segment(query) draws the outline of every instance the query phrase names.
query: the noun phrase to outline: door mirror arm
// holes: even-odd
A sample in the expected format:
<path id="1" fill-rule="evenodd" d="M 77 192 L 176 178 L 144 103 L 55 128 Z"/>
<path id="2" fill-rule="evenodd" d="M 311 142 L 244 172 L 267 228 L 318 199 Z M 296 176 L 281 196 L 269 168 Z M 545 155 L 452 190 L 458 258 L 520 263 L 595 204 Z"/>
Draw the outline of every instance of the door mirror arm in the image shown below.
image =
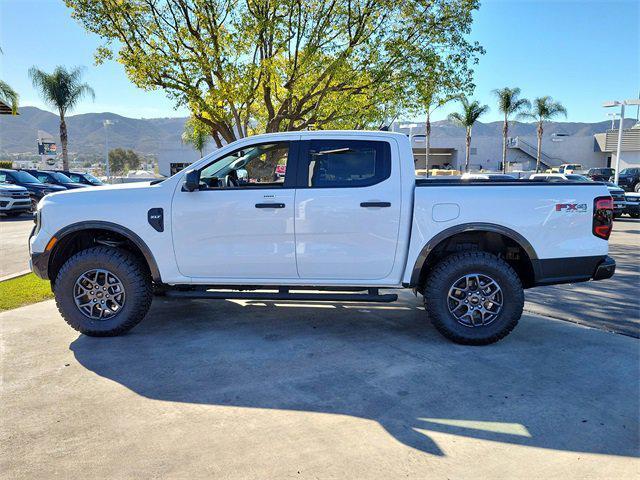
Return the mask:
<path id="1" fill-rule="evenodd" d="M 186 172 L 185 178 L 185 182 L 183 186 L 183 190 L 190 192 L 196 191 L 200 189 L 200 170 L 190 170 Z"/>

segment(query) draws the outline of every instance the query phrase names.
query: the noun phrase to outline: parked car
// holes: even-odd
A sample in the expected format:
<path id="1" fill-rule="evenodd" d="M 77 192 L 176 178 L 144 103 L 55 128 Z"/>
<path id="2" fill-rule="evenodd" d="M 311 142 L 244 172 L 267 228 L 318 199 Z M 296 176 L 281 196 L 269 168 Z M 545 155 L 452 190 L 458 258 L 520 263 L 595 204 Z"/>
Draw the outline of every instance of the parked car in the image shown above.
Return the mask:
<path id="1" fill-rule="evenodd" d="M 105 184 L 90 173 L 73 172 L 71 171 L 56 170 L 56 172 L 63 174 L 71 180 L 72 182 L 89 186 L 101 186 Z"/>
<path id="2" fill-rule="evenodd" d="M 563 164 L 558 167 L 553 167 L 545 173 L 566 173 L 564 174 L 574 173 L 583 169 L 583 167 L 581 164 L 573 163 L 566 163 L 568 164 Z"/>
<path id="3" fill-rule="evenodd" d="M 49 171 L 28 169 L 22 169 L 25 171 L 35 177 L 41 182 L 60 186 L 66 189 L 70 189 L 83 188 L 87 186 L 85 184 L 73 182 L 70 178 L 63 174 L 58 172 L 53 171 Z"/>
<path id="4" fill-rule="evenodd" d="M 558 173 L 537 173 L 539 174 L 534 174 L 529 177 L 530 180 L 544 181 L 549 182 L 588 182 L 593 180 L 583 175 L 576 174 Z"/>
<path id="5" fill-rule="evenodd" d="M 33 211 L 35 212 L 38 202 L 47 194 L 66 190 L 66 188 L 55 185 L 40 182 L 39 180 L 25 171 L 8 169 L 0 169 L 0 183 L 4 183 L 16 185 L 24 187 L 28 190 L 31 198 L 31 206 Z"/>
<path id="6" fill-rule="evenodd" d="M 497 173 L 491 173 L 465 173 L 460 177 L 464 180 L 477 179 L 483 180 L 504 181 L 513 181 L 517 179 L 516 177 L 507 174 Z"/>
<path id="7" fill-rule="evenodd" d="M 640 192 L 640 168 L 626 168 L 621 170 L 619 176 L 618 185 L 626 191 L 631 192 Z M 614 177 L 609 180 L 614 182 Z"/>
<path id="8" fill-rule="evenodd" d="M 640 218 L 640 193 L 625 193 L 625 198 L 626 204 L 625 208 L 624 213 L 629 215 L 631 217 L 636 219 Z"/>
<path id="9" fill-rule="evenodd" d="M 20 215 L 20 214 L 31 211 L 31 201 L 29 192 L 26 188 L 16 185 L 12 185 L 4 183 L 0 183 L 0 212 L 11 217 Z"/>
<path id="10" fill-rule="evenodd" d="M 381 293 L 379 289 L 413 289 L 423 295 L 430 322 L 446 337 L 461 344 L 486 344 L 498 341 L 512 331 L 522 314 L 525 287 L 606 279 L 614 274 L 616 262 L 607 255 L 614 210 L 606 186 L 597 182 L 553 183 L 519 180 L 505 183 L 455 179 L 415 179 L 412 147 L 406 135 L 389 132 L 341 131 L 310 131 L 258 135 L 238 140 L 193 163 L 190 167 L 161 182 L 82 189 L 48 196 L 40 203 L 30 244 L 32 270 L 40 277 L 51 281 L 59 311 L 70 326 L 90 336 L 114 336 L 128 331 L 143 319 L 151 304 L 154 285 L 168 296 L 180 298 L 391 302 L 398 299 L 395 293 Z M 286 162 L 286 175 L 281 179 L 275 175 L 276 164 Z"/>
<path id="11" fill-rule="evenodd" d="M 615 175 L 615 169 L 611 168 L 591 168 L 586 172 L 586 176 L 590 178 L 595 181 L 599 181 L 608 182 L 610 178 Z"/>
<path id="12" fill-rule="evenodd" d="M 613 199 L 614 205 L 614 218 L 620 217 L 626 210 L 626 203 L 625 194 L 624 190 L 615 184 L 611 182 L 605 182 L 606 185 Z"/>

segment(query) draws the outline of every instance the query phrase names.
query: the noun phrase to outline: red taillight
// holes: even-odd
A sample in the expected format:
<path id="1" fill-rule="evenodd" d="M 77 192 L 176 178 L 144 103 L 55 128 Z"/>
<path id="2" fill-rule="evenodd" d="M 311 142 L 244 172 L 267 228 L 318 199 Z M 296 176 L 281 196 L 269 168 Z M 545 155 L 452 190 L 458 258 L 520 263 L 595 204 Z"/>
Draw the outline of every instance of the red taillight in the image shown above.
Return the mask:
<path id="1" fill-rule="evenodd" d="M 593 223 L 592 233 L 596 236 L 603 239 L 608 240 L 612 230 L 613 220 L 613 214 L 614 206 L 612 197 L 608 196 L 606 197 L 598 197 L 594 200 Z"/>

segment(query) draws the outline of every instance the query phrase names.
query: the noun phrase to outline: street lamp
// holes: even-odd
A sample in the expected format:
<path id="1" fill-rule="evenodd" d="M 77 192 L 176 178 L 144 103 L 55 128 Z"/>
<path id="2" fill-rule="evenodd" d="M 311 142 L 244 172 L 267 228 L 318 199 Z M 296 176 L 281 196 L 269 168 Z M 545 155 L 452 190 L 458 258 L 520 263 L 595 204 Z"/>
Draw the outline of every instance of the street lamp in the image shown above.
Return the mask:
<path id="1" fill-rule="evenodd" d="M 618 100 L 603 102 L 603 108 L 620 107 L 620 116 L 619 123 L 617 144 L 614 183 L 618 185 L 619 175 L 619 169 L 621 154 L 622 136 L 625 106 L 630 105 L 640 105 L 640 99 L 629 99 L 622 101 L 616 101 Z"/>
<path id="2" fill-rule="evenodd" d="M 110 125 L 114 125 L 112 121 L 107 119 L 103 121 L 103 125 L 105 130 L 105 164 L 106 162 L 105 170 L 105 174 L 107 178 L 107 180 L 110 176 L 109 154 L 108 141 L 108 126 Z"/>

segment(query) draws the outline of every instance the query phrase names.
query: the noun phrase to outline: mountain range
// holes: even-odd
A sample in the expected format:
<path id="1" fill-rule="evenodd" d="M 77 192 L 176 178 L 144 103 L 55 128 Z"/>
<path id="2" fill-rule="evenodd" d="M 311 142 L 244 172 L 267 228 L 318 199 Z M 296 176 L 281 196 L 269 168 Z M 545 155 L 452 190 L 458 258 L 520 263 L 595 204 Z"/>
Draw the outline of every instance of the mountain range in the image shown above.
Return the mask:
<path id="1" fill-rule="evenodd" d="M 105 146 L 105 128 L 102 123 L 106 120 L 113 122 L 108 128 L 109 146 L 131 149 L 143 154 L 158 154 L 169 151 L 176 153 L 193 154 L 193 149 L 182 144 L 181 137 L 186 117 L 138 119 L 129 118 L 111 113 L 88 113 L 66 116 L 69 135 L 69 151 L 96 154 L 103 154 Z M 0 115 L 0 154 L 37 153 L 36 142 L 38 129 L 52 134 L 57 140 L 59 128 L 58 115 L 33 107 L 21 107 L 17 116 Z M 545 135 L 560 133 L 573 136 L 591 136 L 596 133 L 603 132 L 611 126 L 609 121 L 593 123 L 565 122 L 550 122 L 545 125 Z M 445 120 L 432 123 L 432 137 L 460 137 L 464 135 L 464 130 Z M 502 122 L 477 122 L 473 129 L 473 135 L 483 137 L 500 137 L 502 133 Z M 513 122 L 510 127 L 510 136 L 536 136 L 535 123 Z M 413 133 L 424 133 L 424 123 L 416 122 L 418 126 Z M 636 122 L 631 119 L 625 119 L 625 127 L 630 127 Z M 400 130 L 408 133 L 408 129 L 404 128 Z"/>

